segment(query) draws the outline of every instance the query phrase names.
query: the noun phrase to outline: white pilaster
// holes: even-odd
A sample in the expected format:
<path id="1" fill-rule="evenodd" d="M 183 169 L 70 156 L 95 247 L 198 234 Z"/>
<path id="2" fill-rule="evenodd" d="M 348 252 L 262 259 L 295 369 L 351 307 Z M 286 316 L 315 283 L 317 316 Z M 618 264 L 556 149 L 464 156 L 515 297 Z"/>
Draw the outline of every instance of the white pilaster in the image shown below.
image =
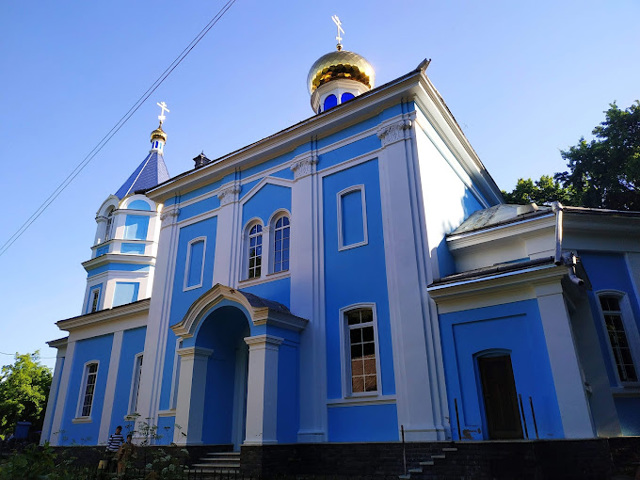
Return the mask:
<path id="1" fill-rule="evenodd" d="M 181 426 L 181 429 L 175 428 L 173 441 L 178 445 L 193 445 L 202 444 L 202 431 L 208 357 L 212 354 L 213 350 L 200 347 L 188 347 L 177 350 L 180 357 L 180 377 L 176 410 L 175 424 Z"/>
<path id="2" fill-rule="evenodd" d="M 61 428 L 64 411 L 66 405 L 74 353 L 76 344 L 75 340 L 67 343 L 67 345 L 64 364 L 60 381 L 58 396 L 51 429 L 50 439 L 50 443 L 52 446 L 56 446 L 60 444 L 60 439 L 62 435 Z"/>
<path id="3" fill-rule="evenodd" d="M 159 399 L 163 374 L 163 368 L 169 331 L 169 318 L 176 257 L 176 253 L 179 231 L 176 222 L 179 211 L 176 205 L 165 208 L 161 216 L 162 224 L 160 234 L 158 253 L 156 264 L 156 275 L 154 275 L 153 292 L 151 299 L 145 341 L 144 355 L 145 361 L 141 374 L 138 406 L 141 417 L 151 424 L 157 424 L 157 414 L 159 407 Z"/>
<path id="4" fill-rule="evenodd" d="M 246 432 L 245 445 L 260 445 L 277 443 L 277 404 L 278 382 L 278 366 L 279 346 L 283 342 L 282 338 L 266 335 L 244 338 L 249 348 L 249 357 L 246 426 Z"/>
<path id="5" fill-rule="evenodd" d="M 550 362 L 565 438 L 591 438 L 595 436 L 590 413 L 588 400 L 585 393 L 580 367 L 571 327 L 569 314 L 566 307 L 560 282 L 545 284 L 536 287 L 536 294 Z"/>
<path id="6" fill-rule="evenodd" d="M 326 370 L 325 347 L 325 323 L 317 320 L 321 317 L 317 311 L 319 304 L 319 296 L 320 270 L 319 265 L 321 237 L 318 219 L 319 191 L 314 173 L 317 160 L 315 154 L 309 153 L 293 162 L 291 169 L 294 173 L 295 182 L 292 188 L 291 249 L 290 263 L 291 283 L 291 313 L 310 320 L 305 330 L 300 333 L 300 426 L 298 434 L 298 441 L 312 443 L 326 441 Z"/>
<path id="7" fill-rule="evenodd" d="M 242 247 L 237 245 L 237 231 L 242 228 L 239 224 L 237 212 L 238 208 L 238 197 L 240 190 L 240 186 L 236 183 L 232 183 L 221 188 L 218 193 L 218 197 L 220 201 L 220 209 L 217 216 L 217 226 L 214 269 L 213 274 L 213 285 L 220 284 L 228 286 L 236 286 L 238 277 L 234 267 L 236 263 L 234 260 L 237 249 Z"/>
<path id="8" fill-rule="evenodd" d="M 447 429 L 443 412 L 441 392 L 445 390 L 440 360 L 436 357 L 440 351 L 437 324 L 437 315 L 432 315 L 429 308 L 429 300 L 426 292 L 428 260 L 425 256 L 425 243 L 424 221 L 417 212 L 421 211 L 417 191 L 418 173 L 416 169 L 417 161 L 412 144 L 413 133 L 411 117 L 407 116 L 396 122 L 382 126 L 377 132 L 383 147 L 379 157 L 383 229 L 388 288 L 399 429 L 402 424 L 405 430 L 405 436 L 408 441 L 423 441 L 446 440 Z"/>
<path id="9" fill-rule="evenodd" d="M 111 351 L 106 387 L 103 404 L 101 420 L 98 438 L 98 444 L 105 444 L 108 439 L 116 388 L 118 369 L 122 348 L 123 330 L 114 332 Z"/>
<path id="10" fill-rule="evenodd" d="M 52 424 L 54 412 L 54 405 L 56 402 L 57 397 L 60 391 L 59 387 L 66 353 L 66 348 L 62 347 L 58 349 L 52 382 L 47 404 L 44 421 L 43 422 L 43 427 L 40 439 L 40 444 L 42 445 L 47 441 L 51 441 L 50 436 L 52 429 Z"/>

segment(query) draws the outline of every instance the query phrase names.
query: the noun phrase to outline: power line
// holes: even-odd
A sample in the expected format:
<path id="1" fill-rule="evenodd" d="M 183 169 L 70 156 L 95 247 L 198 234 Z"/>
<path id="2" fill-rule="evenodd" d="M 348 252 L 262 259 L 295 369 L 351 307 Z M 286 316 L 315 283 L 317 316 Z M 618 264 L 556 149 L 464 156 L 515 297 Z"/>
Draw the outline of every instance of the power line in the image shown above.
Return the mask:
<path id="1" fill-rule="evenodd" d="M 222 7 L 210 21 L 183 50 L 155 81 L 138 99 L 131 107 L 116 123 L 111 129 L 69 174 L 36 210 L 18 229 L 0 248 L 1 257 L 22 235 L 33 223 L 69 185 L 95 157 L 110 140 L 168 77 L 204 37 L 218 22 L 235 2 L 237 0 L 228 0 L 226 4 Z"/>

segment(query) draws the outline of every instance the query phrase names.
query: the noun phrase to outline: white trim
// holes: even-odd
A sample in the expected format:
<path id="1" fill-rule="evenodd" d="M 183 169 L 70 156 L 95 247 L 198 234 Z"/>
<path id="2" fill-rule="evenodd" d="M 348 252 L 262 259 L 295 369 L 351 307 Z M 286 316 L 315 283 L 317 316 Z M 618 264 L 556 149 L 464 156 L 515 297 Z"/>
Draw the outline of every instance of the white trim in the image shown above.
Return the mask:
<path id="1" fill-rule="evenodd" d="M 261 175 L 262 179 L 247 192 L 239 202 L 242 207 L 247 202 L 265 186 L 268 184 L 279 186 L 287 188 L 291 188 L 295 181 L 276 177 L 265 176 Z M 290 162 L 284 162 L 280 165 L 286 167 L 279 170 L 285 169 Z M 243 184 L 245 185 L 252 182 L 247 181 L 247 179 L 243 179 Z"/>
<path id="2" fill-rule="evenodd" d="M 368 237 L 367 220 L 366 207 L 365 188 L 364 184 L 360 184 L 347 187 L 336 194 L 337 206 L 338 234 L 338 251 L 346 250 L 363 246 L 368 244 Z M 358 191 L 359 191 L 361 195 L 362 221 L 363 233 L 363 240 L 359 242 L 347 245 L 344 244 L 344 241 L 342 227 L 343 223 L 342 206 L 342 199 L 345 195 Z"/>
<path id="3" fill-rule="evenodd" d="M 76 407 L 76 411 L 75 420 L 83 421 L 84 420 L 91 421 L 91 413 L 93 413 L 94 402 L 98 378 L 98 374 L 100 370 L 99 365 L 99 360 L 92 360 L 85 362 L 82 371 L 82 382 L 79 391 L 78 399 Z M 94 389 L 91 400 L 89 415 L 82 415 L 82 411 L 84 406 L 84 398 L 86 391 L 88 377 L 89 373 L 88 371 L 89 365 L 97 364 L 95 375 Z"/>
<path id="4" fill-rule="evenodd" d="M 205 260 L 206 260 L 206 252 L 207 236 L 199 236 L 189 241 L 186 248 L 187 252 L 186 260 L 185 265 L 183 283 L 183 292 L 199 288 L 201 288 L 203 284 Z M 202 259 L 200 269 L 200 281 L 196 284 L 189 286 L 188 283 L 188 279 L 190 271 L 191 263 L 190 265 L 192 249 L 193 245 L 200 242 L 203 242 L 203 248 Z"/>
<path id="5" fill-rule="evenodd" d="M 635 388 L 640 387 L 640 337 L 628 296 L 627 292 L 613 289 L 605 289 L 594 292 L 596 296 L 601 325 L 604 330 L 604 336 L 606 341 L 609 358 L 618 386 L 625 388 Z M 607 328 L 600 300 L 602 296 L 614 297 L 618 299 L 623 324 L 633 362 L 634 368 L 639 381 L 624 381 L 620 379 L 616 360 L 607 331 Z"/>
<path id="6" fill-rule="evenodd" d="M 158 417 L 175 417 L 176 413 L 176 409 L 174 408 L 167 410 L 162 410 L 157 412 Z"/>
<path id="7" fill-rule="evenodd" d="M 174 353 L 174 360 L 172 370 L 171 386 L 170 395 L 170 410 L 175 411 L 177 401 L 179 378 L 179 360 L 180 358 L 177 352 L 181 347 L 182 338 L 176 338 Z"/>
<path id="8" fill-rule="evenodd" d="M 342 395 L 344 399 L 357 398 L 363 401 L 368 397 L 380 397 L 382 390 L 380 364 L 380 351 L 378 337 L 376 304 L 373 302 L 362 302 L 342 307 L 339 311 L 340 318 L 339 322 L 340 328 L 340 341 L 342 383 Z M 350 350 L 350 337 L 347 333 L 349 329 L 346 319 L 346 315 L 350 310 L 369 309 L 372 311 L 372 320 L 374 335 L 374 341 L 376 368 L 376 390 L 368 392 L 353 392 L 351 384 L 352 377 L 351 373 Z"/>
<path id="9" fill-rule="evenodd" d="M 331 399 L 327 400 L 327 407 L 331 408 L 351 406 L 366 406 L 373 405 L 392 404 L 396 404 L 396 395 L 384 395 L 380 394 L 372 397 L 352 397 L 337 399 Z"/>
<path id="10" fill-rule="evenodd" d="M 241 250 L 242 256 L 240 263 L 241 267 L 239 282 L 261 279 L 265 273 L 264 269 L 265 229 L 262 219 L 258 217 L 253 217 L 248 220 L 242 230 L 242 246 Z M 260 234 L 256 233 L 255 236 L 261 235 L 261 238 L 260 269 L 260 275 L 253 277 L 249 277 L 249 266 L 250 230 L 258 224 L 261 228 Z"/>

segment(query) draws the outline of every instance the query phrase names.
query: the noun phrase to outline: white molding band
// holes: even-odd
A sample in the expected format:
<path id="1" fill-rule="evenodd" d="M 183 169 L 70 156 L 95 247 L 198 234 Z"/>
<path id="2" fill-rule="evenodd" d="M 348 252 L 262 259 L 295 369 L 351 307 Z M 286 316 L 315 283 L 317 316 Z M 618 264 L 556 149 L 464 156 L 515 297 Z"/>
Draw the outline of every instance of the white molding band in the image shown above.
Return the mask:
<path id="1" fill-rule="evenodd" d="M 109 433 L 117 382 L 118 368 L 122 350 L 123 335 L 124 331 L 120 330 L 115 332 L 113 335 L 111 353 L 108 369 L 107 379 L 105 393 L 103 403 L 98 439 L 98 445 L 103 444 L 107 442 Z"/>

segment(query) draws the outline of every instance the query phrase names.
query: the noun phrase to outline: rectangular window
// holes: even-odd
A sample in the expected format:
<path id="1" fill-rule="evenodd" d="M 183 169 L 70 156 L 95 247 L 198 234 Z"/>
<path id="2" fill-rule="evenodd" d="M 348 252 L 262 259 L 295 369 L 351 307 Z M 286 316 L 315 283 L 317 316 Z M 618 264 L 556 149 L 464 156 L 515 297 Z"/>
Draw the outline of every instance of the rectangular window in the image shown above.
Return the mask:
<path id="1" fill-rule="evenodd" d="M 185 277 L 184 288 L 185 290 L 195 288 L 202 286 L 204 269 L 205 243 L 205 237 L 200 237 L 190 241 L 187 248 L 187 255 L 185 267 Z"/>
<path id="2" fill-rule="evenodd" d="M 248 250 L 247 254 L 248 266 L 248 278 L 259 278 L 261 274 L 262 246 L 262 226 L 258 224 L 251 227 L 248 234 Z"/>
<path id="3" fill-rule="evenodd" d="M 92 405 L 94 397 L 97 377 L 98 363 L 87 363 L 85 367 L 83 382 L 83 387 L 81 391 L 80 406 L 77 417 L 88 417 L 91 415 Z"/>
<path id="4" fill-rule="evenodd" d="M 148 231 L 149 221 L 149 217 L 140 215 L 127 215 L 125 222 L 124 239 L 131 240 L 137 239 L 138 240 L 146 240 Z"/>
<path id="5" fill-rule="evenodd" d="M 638 377 L 635 365 L 633 359 L 633 354 L 629 338 L 628 333 L 625 329 L 625 321 L 622 310 L 619 297 L 610 295 L 602 295 L 599 298 L 605 325 L 611 349 L 616 366 L 619 378 L 621 382 L 638 382 Z"/>
<path id="6" fill-rule="evenodd" d="M 338 232 L 339 250 L 357 247 L 368 244 L 368 239 L 366 215 L 366 206 L 364 189 L 364 185 L 358 185 L 345 189 L 338 193 L 337 203 L 338 209 Z"/>
<path id="7" fill-rule="evenodd" d="M 98 305 L 100 290 L 98 289 L 94 289 L 91 293 L 90 312 L 92 313 L 97 311 L 98 309 Z"/>
<path id="8" fill-rule="evenodd" d="M 350 383 L 350 390 L 352 394 L 359 394 L 377 392 L 378 386 L 376 340 L 373 310 L 369 308 L 359 308 L 344 312 L 348 342 L 348 364 Z"/>
<path id="9" fill-rule="evenodd" d="M 137 413 L 138 408 L 138 402 L 140 382 L 142 370 L 143 360 L 143 356 L 144 355 L 140 354 L 135 357 L 133 375 L 132 382 L 131 397 L 129 409 L 129 414 Z"/>
<path id="10" fill-rule="evenodd" d="M 139 283 L 135 282 L 116 282 L 114 295 L 113 306 L 114 307 L 127 304 L 132 303 L 138 300 Z"/>

